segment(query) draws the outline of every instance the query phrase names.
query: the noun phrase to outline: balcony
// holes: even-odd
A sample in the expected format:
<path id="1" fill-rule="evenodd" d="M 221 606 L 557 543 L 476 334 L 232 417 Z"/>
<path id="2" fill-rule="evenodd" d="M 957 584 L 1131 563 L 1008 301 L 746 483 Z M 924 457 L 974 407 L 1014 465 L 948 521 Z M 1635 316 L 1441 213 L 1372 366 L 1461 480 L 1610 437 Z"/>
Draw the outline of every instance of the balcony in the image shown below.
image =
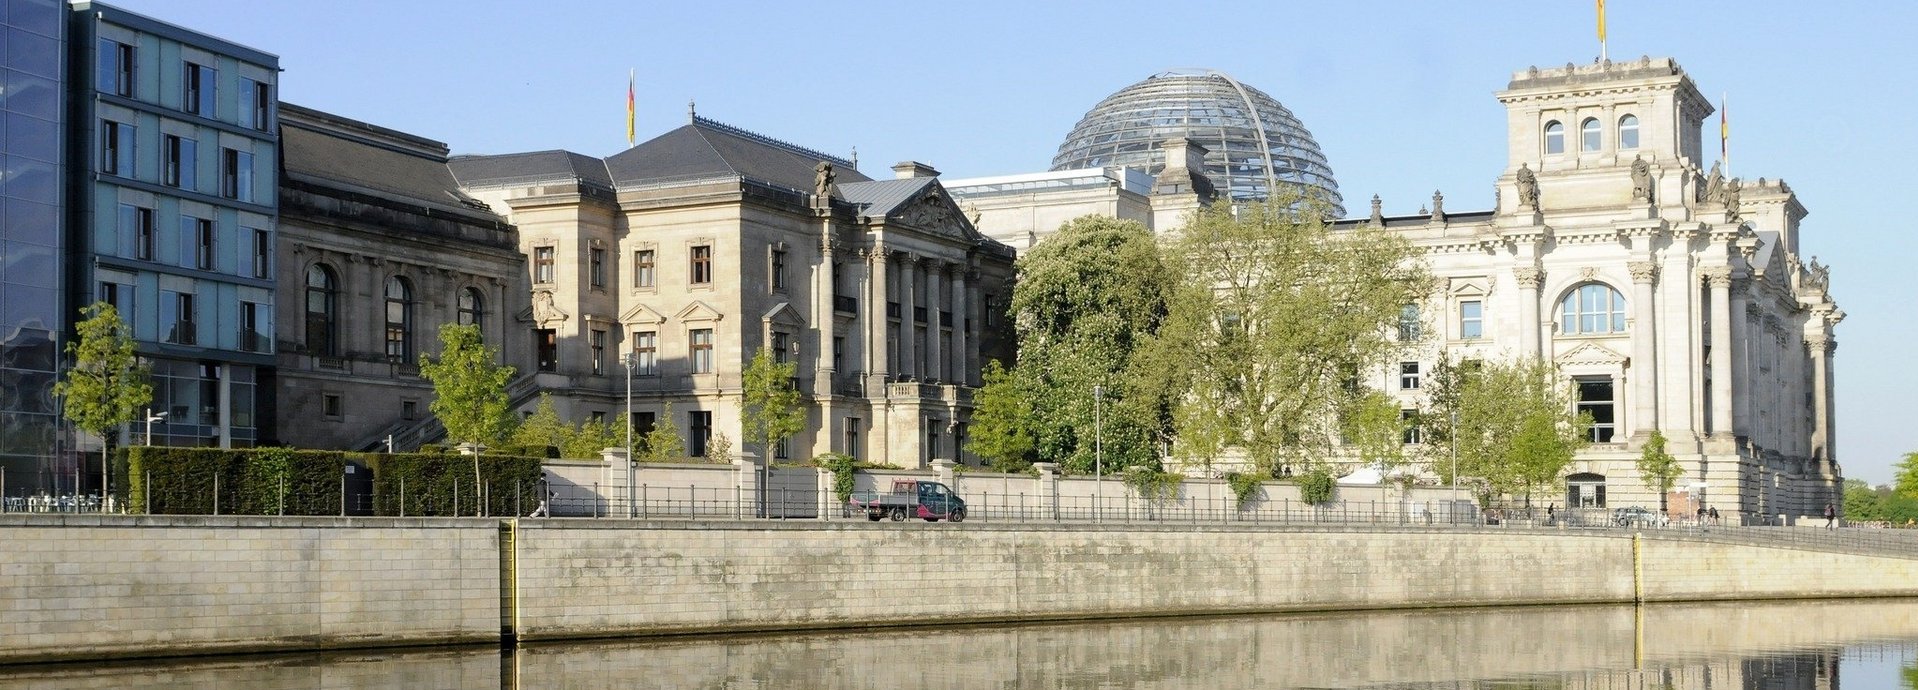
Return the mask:
<path id="1" fill-rule="evenodd" d="M 858 306 L 858 299 L 852 296 L 836 295 L 833 298 L 833 308 L 835 312 L 840 313 L 856 314 Z"/>

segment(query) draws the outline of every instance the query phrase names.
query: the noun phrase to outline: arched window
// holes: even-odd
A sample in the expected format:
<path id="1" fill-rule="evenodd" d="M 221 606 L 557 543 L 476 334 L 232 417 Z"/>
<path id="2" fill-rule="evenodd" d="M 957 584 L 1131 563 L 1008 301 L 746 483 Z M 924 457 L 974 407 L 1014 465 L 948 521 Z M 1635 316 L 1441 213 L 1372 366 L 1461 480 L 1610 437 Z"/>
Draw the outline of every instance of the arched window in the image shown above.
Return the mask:
<path id="1" fill-rule="evenodd" d="M 1562 154 L 1565 150 L 1565 133 L 1563 124 L 1557 121 L 1551 121 L 1544 127 L 1545 145 L 1545 154 Z"/>
<path id="2" fill-rule="evenodd" d="M 1638 119 L 1633 115 L 1628 114 L 1620 118 L 1617 131 L 1618 139 L 1618 145 L 1620 149 L 1635 149 L 1639 147 L 1638 128 Z"/>
<path id="3" fill-rule="evenodd" d="M 390 362 L 412 362 L 411 334 L 412 328 L 412 310 L 411 287 L 407 280 L 397 275 L 387 279 L 385 289 L 386 353 Z"/>
<path id="4" fill-rule="evenodd" d="M 1588 283 L 1579 286 L 1566 294 L 1561 303 L 1561 332 L 1566 335 L 1621 333 L 1625 331 L 1625 300 L 1620 292 L 1608 285 L 1600 283 Z"/>
<path id="5" fill-rule="evenodd" d="M 1601 133 L 1601 126 L 1598 120 L 1594 118 L 1587 118 L 1581 125 L 1581 152 L 1595 152 L 1600 149 Z"/>
<path id="6" fill-rule="evenodd" d="M 478 327 L 483 331 L 483 300 L 480 290 L 475 287 L 466 287 L 461 291 L 458 302 L 458 323 L 462 325 L 472 325 Z"/>
<path id="7" fill-rule="evenodd" d="M 308 352 L 318 356 L 333 357 L 338 355 L 337 336 L 338 281 L 335 271 L 325 264 L 314 264 L 306 271 L 306 318 L 305 347 Z"/>

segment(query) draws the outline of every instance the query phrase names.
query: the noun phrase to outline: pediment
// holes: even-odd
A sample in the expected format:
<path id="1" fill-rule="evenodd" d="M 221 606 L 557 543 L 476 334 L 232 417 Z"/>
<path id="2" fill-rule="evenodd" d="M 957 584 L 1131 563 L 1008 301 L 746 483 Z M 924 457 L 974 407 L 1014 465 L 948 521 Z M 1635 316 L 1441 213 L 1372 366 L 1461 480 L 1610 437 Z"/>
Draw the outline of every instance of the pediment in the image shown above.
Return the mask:
<path id="1" fill-rule="evenodd" d="M 1456 296 L 1463 295 L 1486 295 L 1490 293 L 1489 279 L 1483 276 L 1473 276 L 1469 277 L 1455 277 L 1450 279 L 1449 294 Z"/>
<path id="2" fill-rule="evenodd" d="M 761 319 L 766 323 L 803 328 L 807 325 L 803 317 L 789 303 L 783 302 L 764 313 Z"/>
<path id="3" fill-rule="evenodd" d="M 696 300 L 674 315 L 675 319 L 682 321 L 719 321 L 725 317 L 722 313 L 701 301 Z"/>
<path id="4" fill-rule="evenodd" d="M 659 324 L 666 322 L 666 317 L 654 310 L 642 304 L 636 305 L 622 314 L 620 318 L 621 323 L 632 325 Z"/>
<path id="5" fill-rule="evenodd" d="M 981 236 L 958 206 L 940 185 L 932 184 L 920 193 L 888 214 L 888 219 L 903 225 L 970 244 L 979 240 Z"/>
<path id="6" fill-rule="evenodd" d="M 516 317 L 520 322 L 532 323 L 543 329 L 556 328 L 570 317 L 570 314 L 559 308 L 555 303 L 553 292 L 549 290 L 538 290 L 532 294 L 529 306 L 517 312 Z"/>
<path id="7" fill-rule="evenodd" d="M 1584 342 L 1557 356 L 1555 362 L 1561 366 L 1576 365 L 1622 366 L 1629 362 L 1629 357 L 1596 342 Z"/>

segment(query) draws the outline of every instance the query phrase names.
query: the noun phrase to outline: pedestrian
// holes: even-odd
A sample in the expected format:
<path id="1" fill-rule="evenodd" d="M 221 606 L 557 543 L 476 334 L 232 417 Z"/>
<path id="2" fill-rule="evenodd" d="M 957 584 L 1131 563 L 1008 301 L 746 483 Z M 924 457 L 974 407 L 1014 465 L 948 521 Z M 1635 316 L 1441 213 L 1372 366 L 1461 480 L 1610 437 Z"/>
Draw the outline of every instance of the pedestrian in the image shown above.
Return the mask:
<path id="1" fill-rule="evenodd" d="M 549 498 L 542 498 L 536 509 L 527 517 L 550 517 Z"/>
<path id="2" fill-rule="evenodd" d="M 1828 502 L 1824 508 L 1824 517 L 1826 521 L 1825 529 L 1829 530 L 1833 530 L 1834 528 L 1836 513 L 1834 505 Z"/>
<path id="3" fill-rule="evenodd" d="M 1711 523 L 1714 525 L 1718 524 L 1719 518 L 1719 514 L 1714 505 L 1713 507 L 1708 507 L 1707 516 Z"/>

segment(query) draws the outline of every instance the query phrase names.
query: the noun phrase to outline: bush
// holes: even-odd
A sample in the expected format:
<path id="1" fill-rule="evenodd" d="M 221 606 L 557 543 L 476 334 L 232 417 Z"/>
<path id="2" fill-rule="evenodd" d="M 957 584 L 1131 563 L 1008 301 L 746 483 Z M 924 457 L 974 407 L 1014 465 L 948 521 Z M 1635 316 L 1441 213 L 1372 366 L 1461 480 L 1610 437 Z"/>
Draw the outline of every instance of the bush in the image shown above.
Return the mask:
<path id="1" fill-rule="evenodd" d="M 1167 501 L 1176 500 L 1185 477 L 1181 474 L 1164 472 L 1155 468 L 1140 466 L 1133 466 L 1125 469 L 1121 475 L 1124 483 L 1147 501 Z"/>
<path id="2" fill-rule="evenodd" d="M 1235 472 L 1227 472 L 1225 478 L 1236 498 L 1238 507 L 1242 508 L 1252 500 L 1260 490 L 1264 479 L 1261 475 Z"/>
<path id="3" fill-rule="evenodd" d="M 1305 503 L 1316 506 L 1321 506 L 1329 503 L 1334 499 L 1335 489 L 1335 480 L 1329 472 L 1322 468 L 1316 468 L 1298 478 L 1297 483 L 1300 490 L 1301 498 Z"/>
<path id="4" fill-rule="evenodd" d="M 814 464 L 829 470 L 834 474 L 833 490 L 839 502 L 844 503 L 851 499 L 856 486 L 856 471 L 859 465 L 855 459 L 846 455 L 834 453 L 828 453 L 815 456 Z"/>
<path id="5" fill-rule="evenodd" d="M 373 471 L 373 492 L 374 514 L 386 516 L 443 516 L 480 514 L 474 488 L 474 458 L 470 456 L 418 453 L 414 454 L 368 454 L 363 457 Z M 539 493 L 544 490 L 541 458 L 494 455 L 482 455 L 477 459 L 482 490 L 486 495 L 484 515 L 510 516 L 524 514 L 538 505 Z"/>
<path id="6" fill-rule="evenodd" d="M 127 448 L 127 498 L 131 512 L 151 514 L 215 514 L 238 515 L 339 515 L 341 508 L 342 477 L 348 460 L 343 453 L 332 451 L 307 451 L 278 448 L 244 449 L 139 446 Z"/>

